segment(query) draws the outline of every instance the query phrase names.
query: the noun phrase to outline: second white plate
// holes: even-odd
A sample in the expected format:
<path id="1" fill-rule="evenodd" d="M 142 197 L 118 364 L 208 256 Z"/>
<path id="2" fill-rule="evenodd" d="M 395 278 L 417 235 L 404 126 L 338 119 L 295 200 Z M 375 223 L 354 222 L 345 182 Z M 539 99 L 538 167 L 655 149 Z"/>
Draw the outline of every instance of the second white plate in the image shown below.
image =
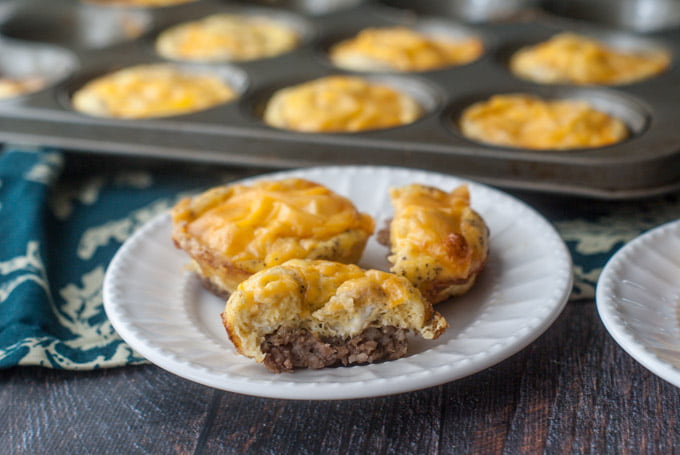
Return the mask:
<path id="1" fill-rule="evenodd" d="M 469 184 L 472 205 L 484 218 L 490 229 L 490 256 L 487 266 L 472 291 L 464 296 L 438 305 L 437 309 L 446 317 L 451 327 L 438 339 L 433 341 L 414 339 L 407 356 L 396 361 L 367 365 L 317 370 L 299 370 L 293 373 L 274 374 L 252 360 L 239 355 L 229 341 L 221 324 L 224 302 L 204 290 L 197 279 L 182 268 L 188 261 L 186 254 L 175 248 L 170 240 L 171 224 L 169 215 L 165 214 L 149 222 L 124 243 L 109 266 L 104 283 L 105 309 L 115 329 L 133 348 L 152 362 L 182 377 L 216 388 L 250 395 L 294 399 L 343 399 L 385 395 L 415 390 L 448 382 L 474 373 L 500 362 L 530 344 L 557 318 L 568 298 L 572 283 L 572 264 L 567 248 L 552 226 L 534 210 L 511 196 L 486 186 L 442 174 L 390 167 L 340 167 L 304 169 L 260 176 L 269 179 L 297 176 L 318 182 L 351 199 L 360 210 L 373 215 L 379 228 L 392 214 L 388 188 L 417 182 L 449 190 L 463 183 Z M 362 267 L 388 270 L 387 249 L 371 238 L 360 263 Z"/>
<path id="2" fill-rule="evenodd" d="M 677 317 L 680 303 L 680 221 L 674 221 L 648 231 L 625 245 L 609 260 L 602 272 L 596 290 L 596 301 L 599 314 L 607 330 L 622 348 L 649 370 L 676 386 L 680 387 L 680 322 Z"/>

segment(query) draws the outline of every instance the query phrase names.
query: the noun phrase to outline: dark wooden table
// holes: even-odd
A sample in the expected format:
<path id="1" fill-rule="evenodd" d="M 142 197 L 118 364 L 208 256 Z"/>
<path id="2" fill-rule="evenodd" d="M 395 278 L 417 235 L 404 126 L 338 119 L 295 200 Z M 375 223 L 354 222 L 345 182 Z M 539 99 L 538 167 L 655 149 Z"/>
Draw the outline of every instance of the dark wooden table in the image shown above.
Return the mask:
<path id="1" fill-rule="evenodd" d="M 680 454 L 680 390 L 649 372 L 621 349 L 604 328 L 592 300 L 568 303 L 562 315 L 541 337 L 525 349 L 492 368 L 454 382 L 411 393 L 367 399 L 338 401 L 294 401 L 258 398 L 213 389 L 182 379 L 151 364 L 93 371 L 67 371 L 33 367 L 17 367 L 0 371 L 0 455 L 9 454 L 271 454 L 555 454 Z M 522 198 L 532 203 L 552 218 L 569 219 L 584 207 L 580 201 L 544 199 L 523 194 Z M 93 166 L 79 158 L 67 168 L 76 174 L 78 163 L 87 174 Z M 586 211 L 596 213 L 613 203 L 588 203 Z M 636 202 L 620 206 L 628 213 L 635 213 Z"/>
<path id="2" fill-rule="evenodd" d="M 555 453 L 578 454 L 671 454 L 680 449 L 680 390 L 647 371 L 616 344 L 602 325 L 593 302 L 569 303 L 557 322 L 529 347 L 494 367 L 458 381 L 415 392 L 369 399 L 338 401 L 293 401 L 257 398 L 213 389 L 187 381 L 152 365 L 85 372 L 61 371 L 29 367 L 19 367 L 0 371 L 0 453 L 19 454 L 188 454 L 245 453 L 284 454 L 482 454 L 486 453 L 513 454 Z"/>

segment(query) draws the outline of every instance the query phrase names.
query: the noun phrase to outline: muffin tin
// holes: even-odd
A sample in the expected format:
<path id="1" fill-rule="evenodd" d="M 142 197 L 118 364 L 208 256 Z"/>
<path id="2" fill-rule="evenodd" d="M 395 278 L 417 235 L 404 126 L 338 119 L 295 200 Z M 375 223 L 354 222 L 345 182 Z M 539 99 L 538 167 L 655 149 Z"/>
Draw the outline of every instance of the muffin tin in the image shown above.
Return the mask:
<path id="1" fill-rule="evenodd" d="M 73 0 L 26 0 L 13 3 L 0 0 L 0 71 L 15 77 L 47 70 L 48 86 L 37 92 L 0 101 L 0 140 L 60 146 L 74 151 L 249 166 L 296 167 L 323 164 L 367 164 L 404 166 L 446 172 L 505 187 L 611 199 L 637 198 L 680 189 L 680 75 L 677 64 L 680 42 L 680 25 L 670 22 L 670 12 L 656 23 L 647 18 L 643 28 L 622 21 L 617 29 L 597 21 L 597 15 L 579 16 L 571 1 L 548 1 L 542 9 L 533 1 L 502 1 L 503 10 L 493 1 L 481 2 L 445 0 L 411 2 L 388 0 L 371 2 L 355 0 L 260 0 L 248 2 L 205 0 L 165 8 L 131 9 L 89 5 Z M 481 58 L 467 65 L 413 74 L 363 73 L 368 77 L 392 85 L 411 94 L 423 104 L 426 114 L 415 123 L 395 128 L 347 134 L 309 134 L 274 129 L 262 123 L 261 112 L 269 96 L 278 88 L 331 74 L 356 74 L 333 67 L 324 54 L 330 44 L 364 27 L 396 24 L 433 29 L 450 28 L 451 33 L 479 36 L 487 48 Z M 300 47 L 283 55 L 249 62 L 201 64 L 201 69 L 218 73 L 236 83 L 240 99 L 205 111 L 159 119 L 129 120 L 90 117 L 72 110 L 69 96 L 90 78 L 136 64 L 168 61 L 156 55 L 153 45 L 156 34 L 170 26 L 219 12 L 243 12 L 272 15 L 300 30 L 303 40 Z M 496 93 L 532 93 L 551 98 L 586 99 L 599 108 L 624 120 L 633 134 L 628 140 L 608 147 L 565 151 L 535 151 L 489 146 L 462 137 L 454 121 L 466 106 Z M 638 83 L 614 87 L 583 87 L 542 85 L 518 79 L 507 68 L 507 59 L 519 47 L 544 40 L 561 31 L 584 33 L 628 47 L 663 47 L 673 55 L 670 69 L 660 76 Z M 589 2 L 600 8 L 613 3 L 601 0 Z M 487 5 L 486 15 L 479 5 Z"/>

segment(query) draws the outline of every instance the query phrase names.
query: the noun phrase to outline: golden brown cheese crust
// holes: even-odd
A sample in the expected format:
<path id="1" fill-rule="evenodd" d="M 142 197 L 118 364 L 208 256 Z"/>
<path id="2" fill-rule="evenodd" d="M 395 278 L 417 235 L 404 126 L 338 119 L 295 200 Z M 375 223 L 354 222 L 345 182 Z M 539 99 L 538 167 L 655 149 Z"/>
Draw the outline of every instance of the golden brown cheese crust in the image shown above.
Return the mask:
<path id="1" fill-rule="evenodd" d="M 419 104 L 410 96 L 385 85 L 357 77 L 349 76 L 329 76 L 280 90 L 273 95 L 266 107 L 263 120 L 268 124 L 277 128 L 308 132 L 352 132 L 393 127 L 413 122 L 423 114 Z"/>
<path id="2" fill-rule="evenodd" d="M 260 271 L 241 283 L 227 302 L 222 316 L 224 325 L 230 338 L 238 352 L 259 362 L 263 361 L 265 356 L 261 348 L 265 338 L 281 328 L 304 329 L 314 334 L 320 339 L 338 337 L 346 339 L 359 334 L 369 327 L 392 327 L 416 332 L 426 339 L 436 339 L 448 326 L 445 320 L 405 278 L 377 270 L 364 270 L 354 264 L 342 264 L 330 261 L 293 259 L 281 265 Z"/>
<path id="3" fill-rule="evenodd" d="M 659 50 L 633 51 L 618 49 L 608 46 L 593 39 L 573 33 L 561 33 L 542 43 L 522 49 L 511 58 L 510 65 L 511 69 L 516 75 L 535 82 L 551 84 L 561 83 L 607 85 L 617 85 L 631 83 L 646 79 L 664 72 L 670 64 L 670 56 L 667 52 Z"/>
<path id="4" fill-rule="evenodd" d="M 185 114 L 206 109 L 233 99 L 238 95 L 229 85 L 216 76 L 204 73 L 189 72 L 170 64 L 150 64 L 129 67 L 103 76 L 87 83 L 74 94 L 72 102 L 75 109 L 86 114 L 103 117 L 132 118 L 162 117 Z"/>
<path id="5" fill-rule="evenodd" d="M 519 94 L 495 95 L 487 100 L 472 105 L 465 110 L 460 119 L 460 129 L 465 136 L 476 141 L 497 145 L 538 150 L 561 150 L 598 147 L 614 144 L 627 138 L 629 133 L 625 123 L 618 119 L 595 109 L 588 102 L 573 100 L 545 100 L 529 95 Z"/>
<path id="6" fill-rule="evenodd" d="M 160 34 L 156 42 L 156 49 L 159 54 L 167 58 L 182 60 L 203 61 L 242 61 L 274 56 L 290 50 L 298 45 L 300 38 L 295 30 L 279 21 L 254 15 L 216 14 L 199 20 L 173 26 Z"/>
<path id="7" fill-rule="evenodd" d="M 456 39 L 442 35 L 427 35 L 406 27 L 385 27 L 383 28 L 369 28 L 360 32 L 357 36 L 334 45 L 329 52 L 330 59 L 336 65 L 347 69 L 363 71 L 380 71 L 387 70 L 408 72 L 415 71 L 426 71 L 440 68 L 468 63 L 478 58 L 483 51 L 483 45 L 480 39 L 474 38 L 466 38 Z"/>
<path id="8" fill-rule="evenodd" d="M 390 189 L 390 194 L 395 213 L 389 227 L 389 239 L 391 246 L 391 254 L 388 259 L 392 265 L 390 270 L 394 273 L 405 277 L 418 288 L 425 297 L 433 303 L 438 303 L 452 296 L 461 295 L 469 290 L 484 267 L 488 256 L 488 229 L 483 219 L 470 206 L 468 186 L 462 186 L 448 193 L 432 187 L 416 184 L 412 184 L 403 187 Z"/>
<path id="9" fill-rule="evenodd" d="M 319 184 L 302 179 L 291 178 L 277 181 L 260 181 L 250 185 L 236 184 L 214 188 L 195 197 L 182 199 L 172 210 L 173 240 L 178 247 L 184 249 L 193 260 L 192 268 L 215 288 L 225 293 L 231 293 L 239 283 L 255 272 L 284 262 L 293 258 L 327 259 L 345 263 L 358 262 L 368 239 L 374 229 L 374 220 L 368 215 L 360 213 L 350 201 Z"/>

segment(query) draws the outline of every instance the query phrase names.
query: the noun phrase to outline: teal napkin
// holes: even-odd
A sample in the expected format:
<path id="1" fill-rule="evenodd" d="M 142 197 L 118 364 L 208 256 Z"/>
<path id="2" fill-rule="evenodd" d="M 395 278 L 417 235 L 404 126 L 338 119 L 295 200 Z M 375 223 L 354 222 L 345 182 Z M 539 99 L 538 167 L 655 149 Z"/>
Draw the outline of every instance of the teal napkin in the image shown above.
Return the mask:
<path id="1" fill-rule="evenodd" d="M 129 235 L 148 220 L 172 206 L 180 196 L 187 192 L 236 178 L 237 173 L 222 170 L 205 173 L 188 173 L 185 166 L 174 166 L 171 171 L 154 172 L 138 168 L 111 169 L 107 166 L 99 166 L 94 173 L 85 171 L 65 176 L 65 154 L 56 150 L 6 146 L 0 155 L 0 367 L 35 365 L 67 369 L 92 369 L 144 362 L 114 331 L 103 310 L 102 287 L 106 267 L 117 250 Z"/>
<path id="2" fill-rule="evenodd" d="M 114 331 L 104 312 L 102 300 L 102 285 L 106 269 L 115 252 L 132 233 L 150 219 L 168 209 L 183 195 L 254 174 L 255 170 L 196 167 L 175 164 L 162 167 L 127 166 L 119 160 L 102 161 L 96 166 L 89 166 L 83 155 L 69 155 L 56 150 L 8 146 L 0 154 L 0 368 L 21 365 L 39 365 L 54 368 L 83 370 L 119 366 L 144 362 Z M 602 267 L 616 250 L 643 231 L 677 218 L 680 213 L 680 198 L 675 194 L 640 201 L 614 202 L 516 192 L 516 196 L 528 203 L 553 222 L 571 250 L 576 278 L 571 301 L 592 301 L 596 282 Z"/>

